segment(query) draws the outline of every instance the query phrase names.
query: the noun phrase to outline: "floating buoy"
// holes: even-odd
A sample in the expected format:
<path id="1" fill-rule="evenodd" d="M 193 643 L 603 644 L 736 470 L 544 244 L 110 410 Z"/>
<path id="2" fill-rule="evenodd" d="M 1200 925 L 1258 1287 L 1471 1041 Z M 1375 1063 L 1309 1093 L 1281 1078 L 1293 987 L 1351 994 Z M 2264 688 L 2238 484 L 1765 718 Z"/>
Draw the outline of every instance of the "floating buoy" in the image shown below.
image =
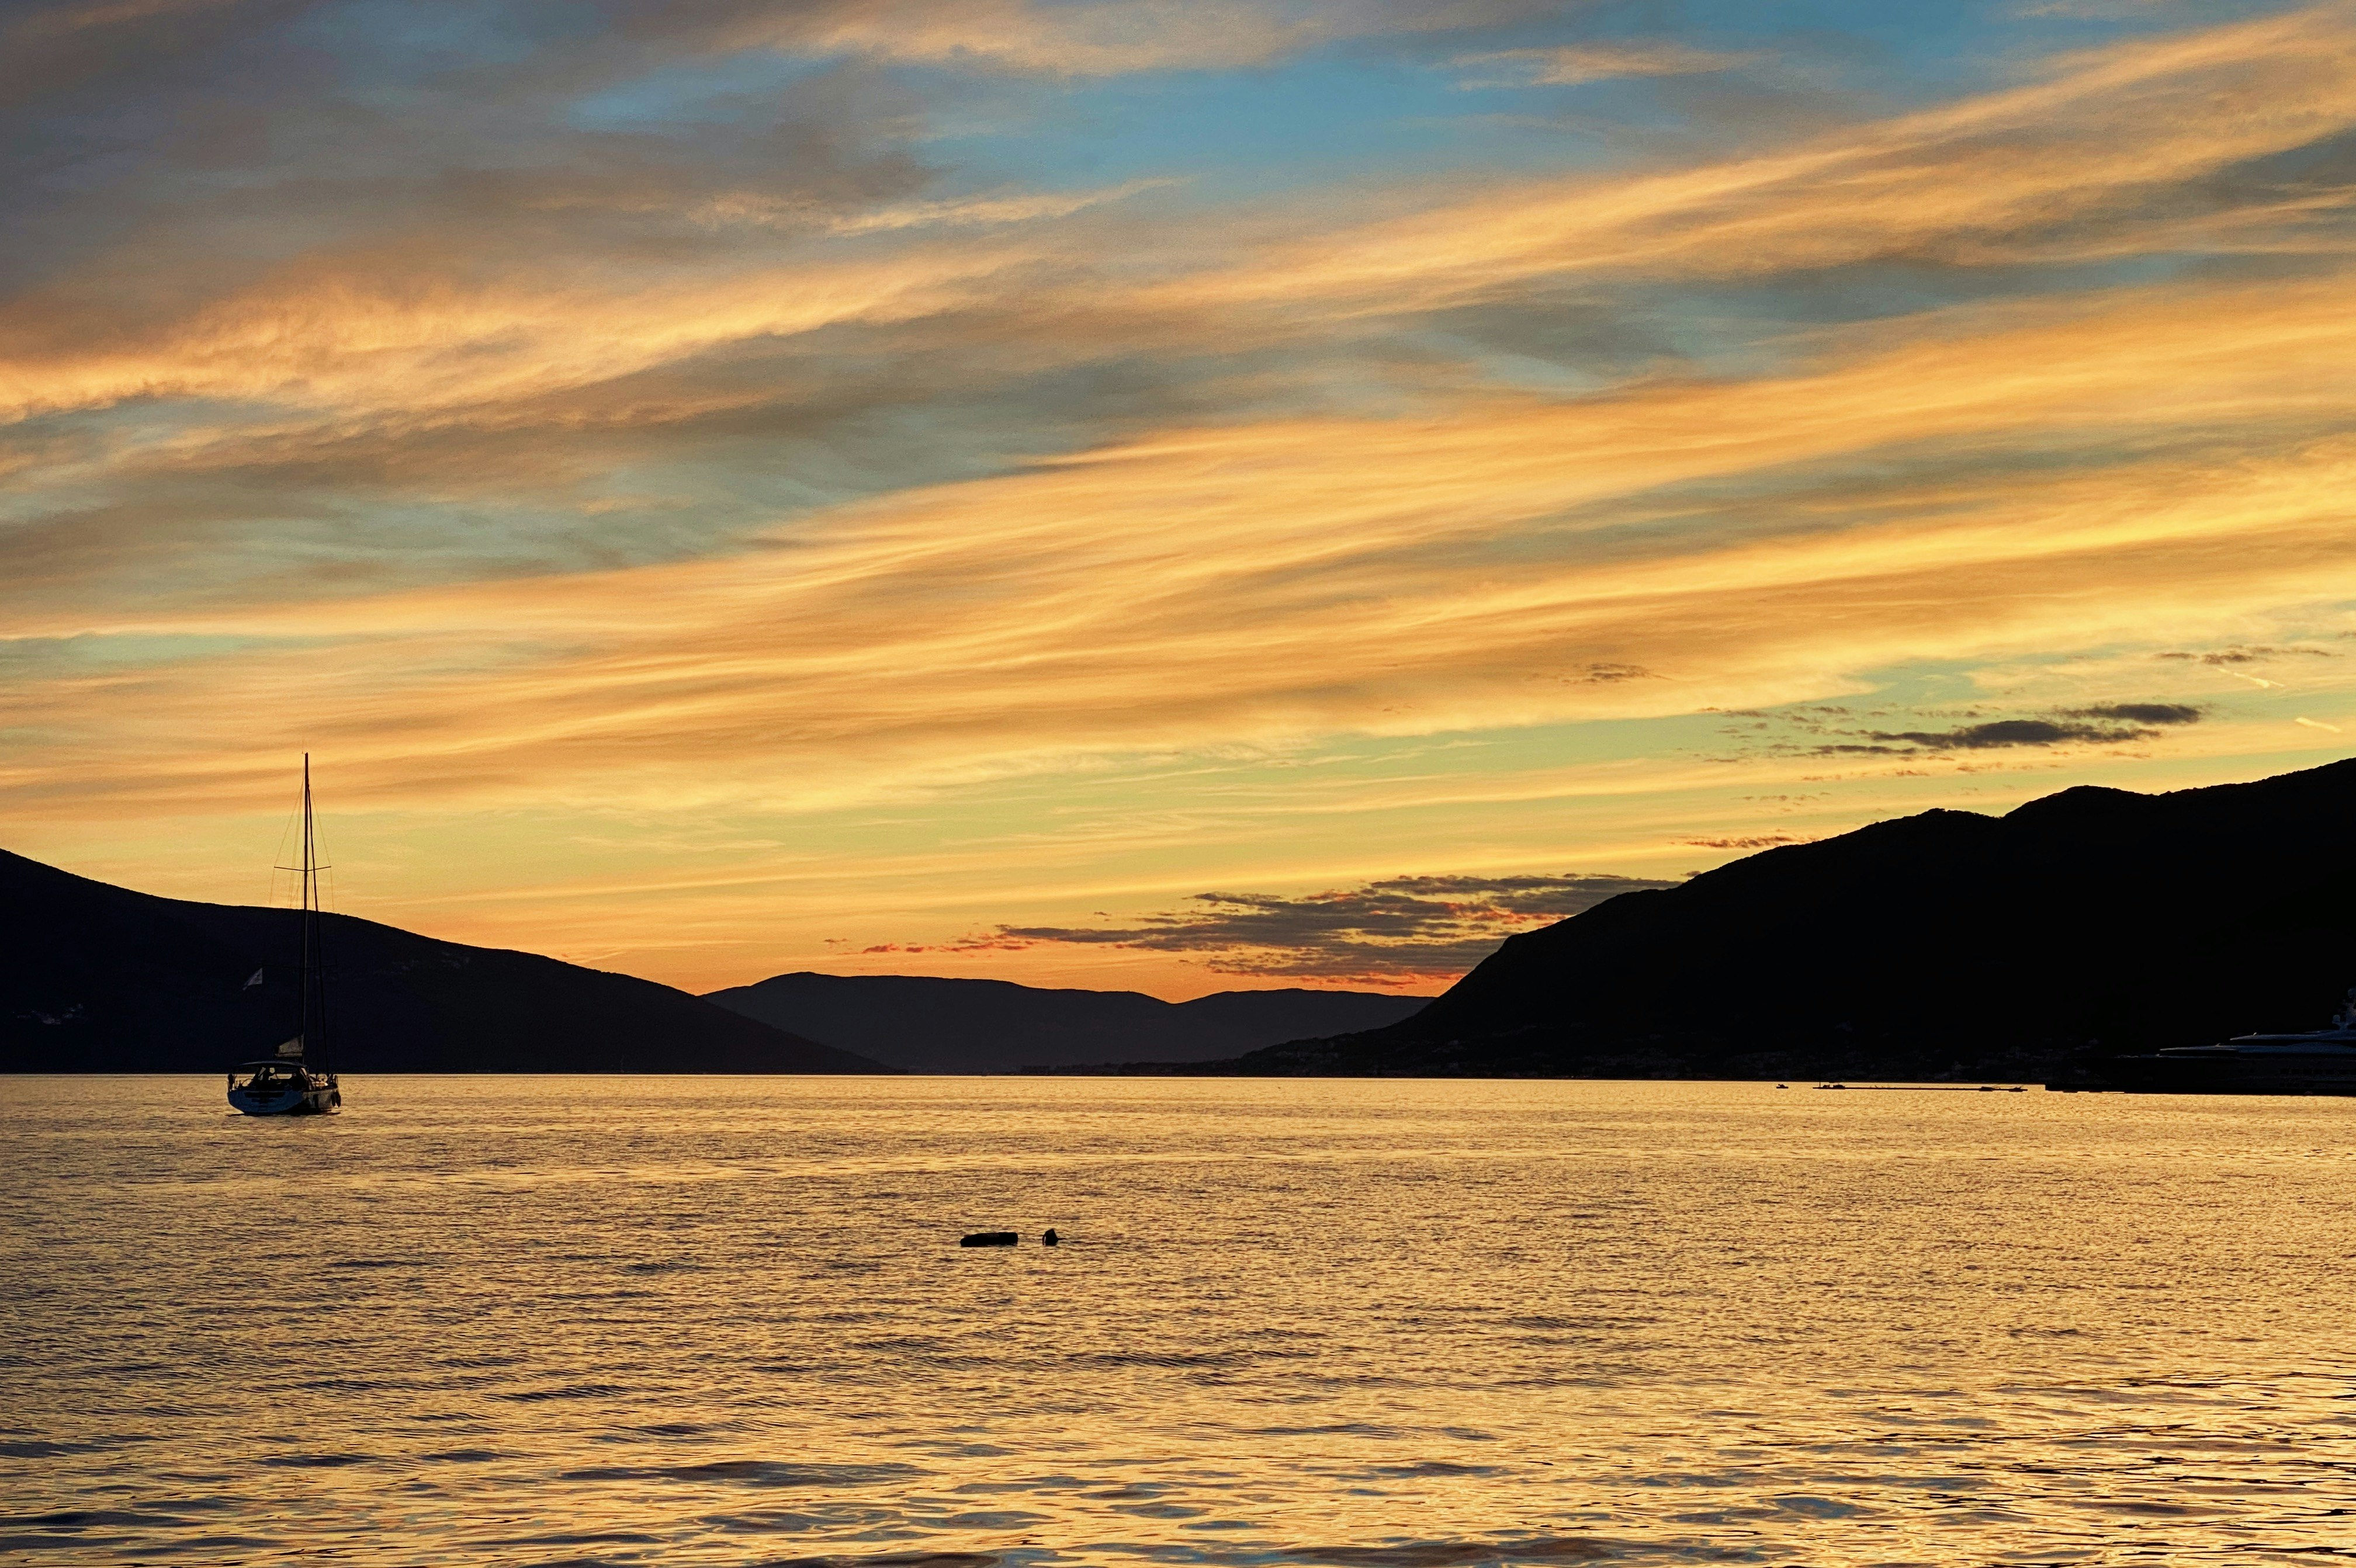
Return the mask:
<path id="1" fill-rule="evenodd" d="M 1044 1233 L 1041 1239 L 1044 1245 L 1050 1246 L 1055 1246 L 1059 1244 L 1060 1239 L 1056 1231 L 1050 1227 Z"/>
<path id="2" fill-rule="evenodd" d="M 1019 1233 L 1012 1232 L 991 1232 L 968 1234 L 962 1237 L 959 1243 L 961 1247 L 1014 1246 L 1018 1243 Z"/>

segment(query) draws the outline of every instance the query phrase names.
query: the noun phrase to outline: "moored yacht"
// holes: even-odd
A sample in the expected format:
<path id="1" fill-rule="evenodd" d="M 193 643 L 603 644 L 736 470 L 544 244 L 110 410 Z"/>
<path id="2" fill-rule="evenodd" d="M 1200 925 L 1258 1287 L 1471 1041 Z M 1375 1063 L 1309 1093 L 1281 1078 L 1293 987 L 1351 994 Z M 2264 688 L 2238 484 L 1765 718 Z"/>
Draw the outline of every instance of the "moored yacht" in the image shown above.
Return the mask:
<path id="1" fill-rule="evenodd" d="M 251 1115 L 330 1114 L 341 1108 L 341 1095 L 337 1075 L 326 1066 L 327 1004 L 321 931 L 317 856 L 308 756 L 305 752 L 303 770 L 301 851 L 296 870 L 300 880 L 300 969 L 294 1036 L 279 1045 L 273 1057 L 243 1064 L 229 1072 L 227 1096 L 231 1107 Z"/>
<path id="2" fill-rule="evenodd" d="M 341 1104 L 339 1088 L 335 1073 L 310 1070 L 297 1054 L 293 1060 L 270 1059 L 243 1064 L 229 1073 L 229 1103 L 238 1110 L 253 1115 L 325 1114 L 337 1110 Z M 300 1051 L 300 1039 L 287 1043 Z"/>
<path id="3" fill-rule="evenodd" d="M 2151 1054 L 2116 1058 L 2109 1064 L 2108 1074 L 2120 1088 L 2140 1092 L 2227 1093 L 2356 1095 L 2356 988 L 2352 988 L 2328 1029 L 2297 1033 L 2252 1033 L 2208 1046 L 2169 1048 Z"/>

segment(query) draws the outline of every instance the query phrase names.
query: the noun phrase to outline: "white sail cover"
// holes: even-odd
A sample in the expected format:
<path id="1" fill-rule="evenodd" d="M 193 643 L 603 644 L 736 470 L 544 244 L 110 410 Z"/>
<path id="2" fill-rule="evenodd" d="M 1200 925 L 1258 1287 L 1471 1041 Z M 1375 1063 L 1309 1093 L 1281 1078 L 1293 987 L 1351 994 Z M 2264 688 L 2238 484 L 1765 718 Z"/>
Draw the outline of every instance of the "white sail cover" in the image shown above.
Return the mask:
<path id="1" fill-rule="evenodd" d="M 278 1046 L 276 1055 L 281 1058 L 300 1058 L 304 1053 L 304 1036 L 298 1035 Z"/>

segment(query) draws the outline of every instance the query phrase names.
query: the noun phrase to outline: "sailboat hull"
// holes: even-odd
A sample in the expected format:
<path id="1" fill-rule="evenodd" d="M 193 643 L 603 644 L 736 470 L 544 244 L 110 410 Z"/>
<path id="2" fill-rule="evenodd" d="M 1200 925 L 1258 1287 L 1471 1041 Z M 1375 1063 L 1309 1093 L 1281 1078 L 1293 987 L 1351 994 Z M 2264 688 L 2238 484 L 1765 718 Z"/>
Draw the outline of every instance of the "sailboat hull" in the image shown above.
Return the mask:
<path id="1" fill-rule="evenodd" d="M 228 1101 L 233 1108 L 248 1115 L 296 1115 L 333 1114 L 341 1108 L 339 1089 L 332 1083 L 298 1089 L 252 1091 L 241 1085 L 228 1091 Z"/>

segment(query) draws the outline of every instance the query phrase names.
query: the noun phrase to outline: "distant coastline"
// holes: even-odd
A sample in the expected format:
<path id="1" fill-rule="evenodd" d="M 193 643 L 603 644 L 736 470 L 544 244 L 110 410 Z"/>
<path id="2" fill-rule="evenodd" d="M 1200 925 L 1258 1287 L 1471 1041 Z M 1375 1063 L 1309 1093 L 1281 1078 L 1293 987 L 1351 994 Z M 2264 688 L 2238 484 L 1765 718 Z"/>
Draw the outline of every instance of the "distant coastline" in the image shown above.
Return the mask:
<path id="1" fill-rule="evenodd" d="M 1051 991 L 991 981 L 796 974 L 704 997 L 524 953 L 467 947 L 340 915 L 325 926 L 341 1004 L 337 1068 L 354 1072 L 885 1073 L 924 1072 L 1145 1076 L 1987 1082 L 2096 1088 L 2119 1053 L 2209 1042 L 2254 1029 L 2304 1028 L 2329 1012 L 2356 973 L 2356 919 L 2338 884 L 2356 846 L 2356 760 L 2253 783 L 2156 795 L 2075 788 L 1996 816 L 1933 810 L 1817 842 L 1764 849 L 1670 889 L 1624 892 L 1554 924 L 1513 938 L 1437 999 L 1310 990 L 1230 992 L 1176 1006 L 1135 993 Z M 0 891 L 24 935 L 0 962 L 0 1072 L 215 1072 L 257 1050 L 280 1015 L 293 912 L 155 899 L 0 852 Z"/>

